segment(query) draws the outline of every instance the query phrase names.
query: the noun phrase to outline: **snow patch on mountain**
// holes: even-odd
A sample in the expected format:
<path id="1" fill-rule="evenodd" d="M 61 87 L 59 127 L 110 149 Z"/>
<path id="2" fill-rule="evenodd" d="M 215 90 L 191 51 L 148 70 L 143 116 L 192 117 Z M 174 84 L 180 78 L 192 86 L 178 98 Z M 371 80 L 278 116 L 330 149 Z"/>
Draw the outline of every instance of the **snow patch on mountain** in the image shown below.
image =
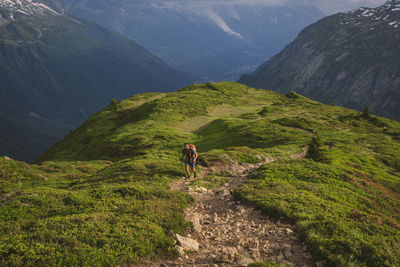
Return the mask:
<path id="1" fill-rule="evenodd" d="M 352 11 L 346 12 L 343 13 L 342 20 L 340 23 L 342 25 L 359 25 L 366 22 L 361 20 L 364 18 L 373 21 L 373 26 L 377 25 L 381 23 L 384 23 L 397 29 L 400 25 L 400 9 L 400 1 L 396 0 L 397 1 L 390 1 L 386 3 L 386 4 L 376 8 L 362 8 L 356 9 Z"/>
<path id="2" fill-rule="evenodd" d="M 190 10 L 186 4 L 184 3 L 172 1 L 166 1 L 160 2 L 162 1 L 159 1 L 151 3 L 151 6 L 156 9 L 166 10 L 173 11 L 180 13 L 185 13 L 189 11 L 191 11 Z"/>
<path id="3" fill-rule="evenodd" d="M 2 14 L 3 19 L 5 17 L 10 20 L 15 20 L 15 17 L 19 15 L 33 16 L 44 15 L 61 15 L 61 14 L 48 6 L 42 3 L 37 1 L 27 0 L 0 0 L 0 12 L 6 11 L 8 15 Z"/>

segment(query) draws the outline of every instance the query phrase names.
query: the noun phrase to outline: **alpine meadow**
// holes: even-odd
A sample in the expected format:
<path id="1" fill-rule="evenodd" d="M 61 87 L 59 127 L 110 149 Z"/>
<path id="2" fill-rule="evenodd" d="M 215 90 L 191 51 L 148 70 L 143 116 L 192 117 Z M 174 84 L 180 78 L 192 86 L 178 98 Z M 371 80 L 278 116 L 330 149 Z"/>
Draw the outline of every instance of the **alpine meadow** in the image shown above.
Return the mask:
<path id="1" fill-rule="evenodd" d="M 122 101 L 114 101 L 52 147 L 33 165 L 4 158 L 0 162 L 1 193 L 0 202 L 0 264 L 4 266 L 105 266 L 126 266 L 148 260 L 156 261 L 180 257 L 171 232 L 184 236 L 194 225 L 184 219 L 184 210 L 195 202 L 190 189 L 196 183 L 218 185 L 215 174 L 204 172 L 208 167 L 217 164 L 228 166 L 233 163 L 244 166 L 248 164 L 259 164 L 233 193 L 235 200 L 258 209 L 265 215 L 295 224 L 297 237 L 305 243 L 315 260 L 333 266 L 398 266 L 400 237 L 400 122 L 341 107 L 319 103 L 292 92 L 284 95 L 272 91 L 252 88 L 231 82 L 192 85 L 171 93 L 157 93 L 139 94 Z M 185 185 L 185 191 L 170 190 L 170 184 L 184 176 L 184 169 L 179 160 L 183 143 L 188 140 L 196 145 L 202 177 Z M 278 259 L 268 263 L 256 263 L 260 266 L 280 264 Z M 292 156 L 307 151 L 303 158 Z M 266 158 L 274 158 L 273 162 L 266 162 Z M 186 252 L 191 258 L 196 252 Z"/>
<path id="2" fill-rule="evenodd" d="M 283 267 L 398 267 L 400 261 L 400 0 L 280 1 L 270 0 L 0 0 L 0 266 L 25 267 Z"/>

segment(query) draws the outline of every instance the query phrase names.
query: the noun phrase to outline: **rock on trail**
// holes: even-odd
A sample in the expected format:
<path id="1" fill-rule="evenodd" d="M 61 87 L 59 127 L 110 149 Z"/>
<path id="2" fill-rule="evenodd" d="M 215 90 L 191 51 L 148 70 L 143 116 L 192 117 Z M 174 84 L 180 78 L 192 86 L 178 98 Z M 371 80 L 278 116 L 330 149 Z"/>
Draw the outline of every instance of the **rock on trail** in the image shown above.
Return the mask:
<path id="1" fill-rule="evenodd" d="M 268 262 L 272 261 L 287 266 L 316 266 L 311 255 L 304 244 L 297 238 L 295 226 L 285 222 L 273 220 L 253 209 L 234 200 L 231 192 L 237 188 L 247 177 L 248 172 L 258 167 L 260 164 L 232 164 L 224 167 L 229 169 L 232 176 L 227 184 L 222 187 L 209 190 L 203 188 L 187 189 L 191 181 L 179 181 L 171 185 L 171 189 L 186 191 L 194 197 L 196 201 L 194 205 L 188 208 L 185 212 L 186 219 L 194 224 L 187 237 L 189 241 L 199 246 L 194 249 L 188 249 L 183 246 L 183 242 L 177 237 L 177 245 L 181 255 L 179 259 L 161 264 L 163 266 L 246 266 L 252 262 L 261 261 Z M 207 169 L 204 173 L 222 168 L 218 166 Z M 274 161 L 273 159 L 268 159 L 267 163 Z"/>

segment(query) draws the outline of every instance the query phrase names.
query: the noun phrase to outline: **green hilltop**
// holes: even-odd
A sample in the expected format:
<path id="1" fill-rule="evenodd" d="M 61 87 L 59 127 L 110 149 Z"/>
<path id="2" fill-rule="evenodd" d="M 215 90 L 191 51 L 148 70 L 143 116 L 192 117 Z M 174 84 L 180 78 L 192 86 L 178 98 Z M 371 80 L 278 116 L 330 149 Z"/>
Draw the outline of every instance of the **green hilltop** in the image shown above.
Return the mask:
<path id="1" fill-rule="evenodd" d="M 177 256 L 173 241 L 168 235 L 169 230 L 183 234 L 190 224 L 184 221 L 183 210 L 194 201 L 187 193 L 169 191 L 169 183 L 184 176 L 184 169 L 178 159 L 184 142 L 194 143 L 200 153 L 199 162 L 204 167 L 215 161 L 223 162 L 258 163 L 269 157 L 277 159 L 274 163 L 266 164 L 250 174 L 248 180 L 235 191 L 236 198 L 255 206 L 270 216 L 282 216 L 296 224 L 298 232 L 317 259 L 326 259 L 329 265 L 362 266 L 400 266 L 400 123 L 338 106 L 321 104 L 294 93 L 284 95 L 271 91 L 252 88 L 232 82 L 222 82 L 193 85 L 172 93 L 153 93 L 136 95 L 120 102 L 114 101 L 52 147 L 33 165 L 5 159 L 0 159 L 0 265 L 28 266 L 37 265 L 111 265 L 137 262 L 141 259 L 152 259 Z M 291 157 L 302 152 L 306 146 L 310 148 L 305 158 Z"/>

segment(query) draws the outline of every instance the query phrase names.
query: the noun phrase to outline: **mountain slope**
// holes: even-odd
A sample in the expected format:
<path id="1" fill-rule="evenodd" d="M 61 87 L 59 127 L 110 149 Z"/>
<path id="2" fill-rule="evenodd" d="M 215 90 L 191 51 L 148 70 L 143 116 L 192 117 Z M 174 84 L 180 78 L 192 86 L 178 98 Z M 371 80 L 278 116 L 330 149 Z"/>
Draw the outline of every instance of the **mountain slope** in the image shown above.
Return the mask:
<path id="1" fill-rule="evenodd" d="M 400 78 L 399 55 L 400 33 L 399 23 L 400 19 L 400 1 L 394 1 L 374 9 L 368 8 L 361 8 L 350 12 L 340 13 L 327 17 L 308 27 L 301 32 L 298 37 L 281 52 L 258 68 L 254 74 L 241 76 L 240 82 L 258 87 L 273 89 L 282 92 L 293 90 L 312 98 L 328 103 L 335 103 L 360 110 L 368 105 L 376 114 L 400 120 Z"/>
<path id="2" fill-rule="evenodd" d="M 12 158 L 32 159 L 32 155 L 36 155 L 45 148 L 49 147 L 59 140 L 55 136 L 47 135 L 45 131 L 41 132 L 32 131 L 32 129 L 28 127 L 13 123 L 6 119 L 0 118 L 0 124 L 2 129 L 0 131 L 0 148 L 1 146 L 0 153 L 2 155 L 7 155 Z"/>
<path id="3" fill-rule="evenodd" d="M 270 6 L 262 4 L 253 5 L 244 1 L 237 3 L 233 1 L 180 1 L 172 0 L 163 1 L 155 0 L 123 0 L 115 2 L 94 0 L 85 1 L 79 0 L 61 0 L 67 10 L 78 16 L 98 23 L 108 28 L 118 32 L 138 42 L 172 66 L 189 72 L 195 77 L 202 81 L 218 80 L 237 80 L 240 74 L 253 70 L 267 58 L 275 54 L 296 36 L 301 29 L 323 16 L 319 10 L 312 6 L 291 5 L 281 6 Z"/>
<path id="4" fill-rule="evenodd" d="M 63 9 L 54 10 L 40 2 L 22 1 L 2 1 L 0 3 L 0 86 L 1 90 L 0 105 L 0 117 L 7 120 L 20 127 L 27 128 L 37 134 L 45 134 L 53 139 L 59 139 L 69 130 L 78 125 L 92 114 L 109 103 L 112 98 L 124 98 L 134 93 L 148 91 L 167 91 L 176 89 L 190 82 L 190 78 L 180 72 L 175 70 L 137 44 L 119 35 L 108 31 L 92 23 L 77 19 L 64 13 Z M 24 154 L 24 148 L 19 147 L 19 142 L 11 135 L 0 141 L 1 154 L 10 152 L 2 148 L 7 145 L 14 144 L 13 155 L 17 158 L 31 161 L 46 149 L 46 139 L 38 150 L 26 147 L 32 153 Z M 6 129 L 1 127 L 2 132 Z"/>
<path id="5" fill-rule="evenodd" d="M 176 252 L 173 241 L 168 234 L 171 230 L 182 235 L 188 226 L 183 219 L 183 211 L 192 200 L 187 194 L 169 191 L 169 183 L 184 176 L 184 168 L 179 159 L 183 142 L 193 142 L 200 154 L 198 164 L 204 166 L 215 164 L 223 168 L 231 164 L 241 168 L 247 163 L 260 163 L 272 158 L 276 161 L 255 170 L 234 194 L 237 199 L 248 202 L 269 215 L 286 218 L 296 223 L 296 232 L 312 251 L 317 260 L 327 260 L 327 265 L 356 266 L 398 266 L 400 237 L 399 197 L 400 173 L 400 123 L 340 107 L 321 104 L 294 93 L 283 95 L 272 91 L 250 88 L 240 84 L 224 82 L 193 85 L 172 93 L 139 94 L 119 102 L 114 102 L 96 114 L 45 153 L 38 164 L 30 165 L 0 159 L 0 265 L 112 265 L 136 263 L 140 260 L 174 257 Z M 203 184 L 224 183 L 223 170 L 193 182 Z M 305 147 L 310 147 L 306 158 L 293 156 L 303 152 Z M 282 243 L 270 243 L 271 247 L 276 246 L 281 253 Z"/>

